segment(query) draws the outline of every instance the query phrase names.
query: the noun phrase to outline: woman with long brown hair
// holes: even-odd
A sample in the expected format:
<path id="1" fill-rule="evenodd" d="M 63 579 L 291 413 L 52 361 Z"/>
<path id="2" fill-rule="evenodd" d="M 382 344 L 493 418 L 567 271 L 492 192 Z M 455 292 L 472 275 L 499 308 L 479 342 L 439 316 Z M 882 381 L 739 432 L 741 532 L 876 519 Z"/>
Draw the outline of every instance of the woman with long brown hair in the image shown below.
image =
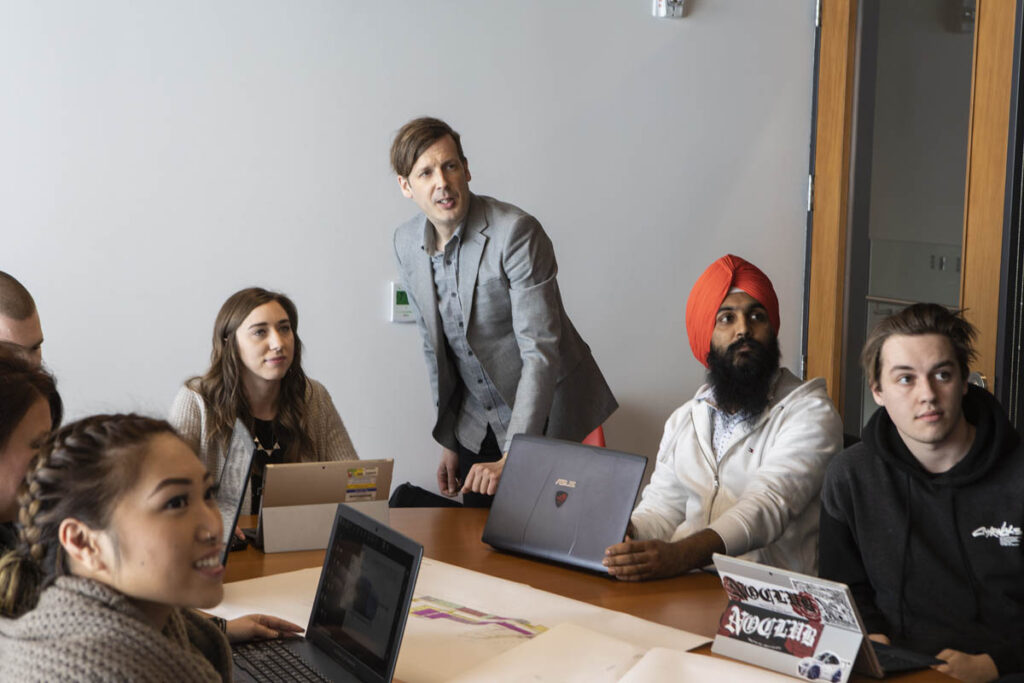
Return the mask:
<path id="1" fill-rule="evenodd" d="M 218 504 L 227 524 L 233 518 L 236 503 L 248 476 L 252 483 L 243 495 L 242 514 L 258 513 L 265 467 L 267 463 L 358 459 L 357 454 L 327 390 L 318 382 L 307 377 L 301 367 L 302 345 L 298 335 L 298 315 L 294 303 L 285 295 L 260 288 L 247 288 L 233 294 L 222 306 L 215 320 L 210 367 L 204 375 L 188 380 L 175 399 L 169 419 L 183 439 L 194 448 L 219 485 Z"/>

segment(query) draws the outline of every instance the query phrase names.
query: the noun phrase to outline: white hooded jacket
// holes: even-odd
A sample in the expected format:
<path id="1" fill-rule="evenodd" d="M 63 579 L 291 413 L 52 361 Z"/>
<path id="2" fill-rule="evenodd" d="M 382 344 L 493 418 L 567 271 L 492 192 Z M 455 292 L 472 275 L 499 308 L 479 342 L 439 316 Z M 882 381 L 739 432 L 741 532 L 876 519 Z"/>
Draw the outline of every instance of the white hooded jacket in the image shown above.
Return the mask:
<path id="1" fill-rule="evenodd" d="M 842 422 L 826 392 L 823 378 L 802 382 L 784 367 L 779 373 L 769 405 L 758 418 L 737 427 L 719 459 L 712 448 L 712 419 L 705 401 L 693 399 L 675 411 L 666 423 L 653 475 L 632 518 L 638 539 L 680 540 L 709 527 L 723 539 L 727 554 L 804 573 L 816 574 L 820 495 L 825 469 L 831 457 L 843 448 Z"/>

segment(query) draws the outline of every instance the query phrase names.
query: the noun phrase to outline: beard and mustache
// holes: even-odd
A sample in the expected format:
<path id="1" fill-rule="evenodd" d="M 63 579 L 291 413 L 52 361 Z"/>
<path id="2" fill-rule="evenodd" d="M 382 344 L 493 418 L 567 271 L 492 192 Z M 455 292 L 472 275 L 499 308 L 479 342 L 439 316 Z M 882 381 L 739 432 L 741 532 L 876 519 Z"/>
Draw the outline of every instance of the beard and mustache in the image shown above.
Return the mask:
<path id="1" fill-rule="evenodd" d="M 728 346 L 724 352 L 719 352 L 712 346 L 708 354 L 708 380 L 714 392 L 714 398 L 719 409 L 731 414 L 739 412 L 751 416 L 759 414 L 769 405 L 773 380 L 780 365 L 780 351 L 777 338 L 774 334 L 769 341 L 763 344 L 751 338 L 740 339 Z"/>

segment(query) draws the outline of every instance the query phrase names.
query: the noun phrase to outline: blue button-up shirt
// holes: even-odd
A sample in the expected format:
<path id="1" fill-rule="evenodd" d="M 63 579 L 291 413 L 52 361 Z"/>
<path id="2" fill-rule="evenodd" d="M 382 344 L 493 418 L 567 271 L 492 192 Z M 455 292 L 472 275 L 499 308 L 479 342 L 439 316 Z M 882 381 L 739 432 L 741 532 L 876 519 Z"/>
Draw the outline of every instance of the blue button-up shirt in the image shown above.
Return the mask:
<path id="1" fill-rule="evenodd" d="M 487 426 L 491 428 L 499 445 L 505 442 L 507 428 L 511 417 L 511 409 L 503 400 L 468 343 L 465 330 L 466 318 L 458 290 L 458 267 L 463 226 L 459 227 L 441 252 L 436 251 L 435 228 L 428 222 L 425 231 L 423 249 L 430 255 L 439 312 L 445 336 L 460 377 L 465 389 L 455 427 L 455 435 L 460 444 L 471 451 L 478 452 L 486 434 Z"/>

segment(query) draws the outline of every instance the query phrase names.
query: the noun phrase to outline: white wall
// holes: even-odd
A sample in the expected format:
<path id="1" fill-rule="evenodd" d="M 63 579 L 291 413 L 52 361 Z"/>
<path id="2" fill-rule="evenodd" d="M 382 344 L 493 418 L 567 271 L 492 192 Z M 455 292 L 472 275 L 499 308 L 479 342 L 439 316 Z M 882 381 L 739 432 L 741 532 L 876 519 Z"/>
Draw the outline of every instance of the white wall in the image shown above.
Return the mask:
<path id="1" fill-rule="evenodd" d="M 649 0 L 410 2 L 40 0 L 3 3 L 0 14 L 0 268 L 18 276 L 33 291 L 44 322 L 46 363 L 56 372 L 72 418 L 103 409 L 165 412 L 180 382 L 206 368 L 213 319 L 224 298 L 241 287 L 257 284 L 285 291 L 298 302 L 308 373 L 328 386 L 362 457 L 395 457 L 397 479 L 431 485 L 438 451 L 429 436 L 432 407 L 415 326 L 386 323 L 387 282 L 395 276 L 390 234 L 416 208 L 400 195 L 386 159 L 392 134 L 408 119 L 424 113 L 443 117 L 461 132 L 473 173 L 472 189 L 520 205 L 538 216 L 555 243 L 565 306 L 605 372 L 622 406 L 606 427 L 610 446 L 653 456 L 667 415 L 692 394 L 703 375 L 685 340 L 682 320 L 686 293 L 710 260 L 731 251 L 757 262 L 773 279 L 782 304 L 784 358 L 797 368 L 802 299 L 805 189 L 809 139 L 814 1 L 689 0 L 689 17 L 675 21 L 652 19 Z"/>

